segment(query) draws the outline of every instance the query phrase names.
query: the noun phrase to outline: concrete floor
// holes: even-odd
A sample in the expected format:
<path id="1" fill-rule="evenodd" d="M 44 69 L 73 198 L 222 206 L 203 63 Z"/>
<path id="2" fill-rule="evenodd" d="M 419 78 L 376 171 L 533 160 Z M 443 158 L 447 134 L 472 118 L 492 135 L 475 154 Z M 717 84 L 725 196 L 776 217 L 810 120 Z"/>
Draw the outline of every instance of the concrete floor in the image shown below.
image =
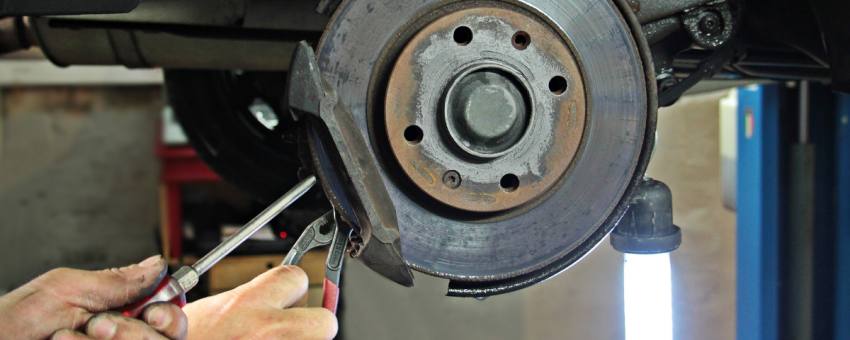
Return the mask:
<path id="1" fill-rule="evenodd" d="M 156 121 L 161 103 L 159 88 L 98 89 L 65 89 L 16 90 L 5 93 L 0 148 L 0 259 L 0 289 L 12 289 L 43 272 L 59 266 L 95 269 L 130 264 L 156 252 L 154 235 L 158 218 L 157 178 L 159 169 L 154 152 Z M 444 297 L 447 281 L 417 274 L 415 289 L 402 288 L 381 278 L 356 261 L 347 261 L 343 287 L 345 306 L 342 331 L 347 339 L 624 339 L 622 300 L 622 255 L 613 250 L 606 240 L 581 262 L 555 278 L 519 292 L 480 301 Z M 661 110 L 659 121 L 659 145 L 648 175 L 667 183 L 674 193 L 674 222 L 684 230 L 684 244 L 673 255 L 675 339 L 734 339 L 735 263 L 734 214 L 723 209 L 720 202 L 717 100 L 724 94 L 712 93 L 683 99 L 674 107 Z"/>

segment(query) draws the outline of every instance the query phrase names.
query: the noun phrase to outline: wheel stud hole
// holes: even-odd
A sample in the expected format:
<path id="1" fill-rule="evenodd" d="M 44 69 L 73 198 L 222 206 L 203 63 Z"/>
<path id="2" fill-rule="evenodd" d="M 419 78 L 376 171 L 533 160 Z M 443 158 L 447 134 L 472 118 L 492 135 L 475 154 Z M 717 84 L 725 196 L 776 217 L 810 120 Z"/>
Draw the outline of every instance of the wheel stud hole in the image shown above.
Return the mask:
<path id="1" fill-rule="evenodd" d="M 530 38 L 529 34 L 523 31 L 519 31 L 514 34 L 512 38 L 512 44 L 516 49 L 521 50 L 525 50 L 531 42 L 531 38 Z"/>
<path id="2" fill-rule="evenodd" d="M 473 38 L 473 34 L 471 29 L 465 26 L 462 26 L 457 28 L 454 32 L 453 37 L 454 41 L 459 45 L 464 46 L 470 43 Z"/>
<path id="3" fill-rule="evenodd" d="M 405 129 L 404 133 L 404 137 L 407 142 L 413 145 L 419 144 L 422 140 L 424 136 L 422 129 L 415 125 L 412 125 Z"/>
<path id="4" fill-rule="evenodd" d="M 561 76 L 555 76 L 550 80 L 549 85 L 549 89 L 552 93 L 556 95 L 560 95 L 566 92 L 567 88 L 567 82 L 565 78 Z"/>
<path id="5" fill-rule="evenodd" d="M 504 175 L 500 181 L 500 185 L 502 189 L 508 192 L 512 192 L 518 189 L 520 183 L 519 179 L 516 175 L 512 174 Z"/>

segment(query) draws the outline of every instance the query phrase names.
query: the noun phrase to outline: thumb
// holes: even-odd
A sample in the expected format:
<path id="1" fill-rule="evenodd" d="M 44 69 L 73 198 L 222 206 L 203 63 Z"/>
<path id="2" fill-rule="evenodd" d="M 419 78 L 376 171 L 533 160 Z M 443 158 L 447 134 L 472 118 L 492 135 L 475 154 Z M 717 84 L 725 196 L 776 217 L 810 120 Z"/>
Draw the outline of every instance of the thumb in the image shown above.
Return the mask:
<path id="1" fill-rule="evenodd" d="M 296 266 L 282 266 L 271 269 L 255 278 L 250 282 L 236 288 L 232 292 L 248 300 L 255 301 L 260 301 L 276 308 L 288 308 L 296 304 L 301 300 L 306 297 L 309 281 L 305 272 L 300 268 Z"/>
<path id="2" fill-rule="evenodd" d="M 167 265 L 160 255 L 148 258 L 140 263 L 124 267 L 91 272 L 74 270 L 65 272 L 68 277 L 63 279 L 66 283 L 64 286 L 67 291 L 59 296 L 65 296 L 68 303 L 85 309 L 91 312 L 105 311 L 126 305 L 150 294 L 165 276 Z"/>

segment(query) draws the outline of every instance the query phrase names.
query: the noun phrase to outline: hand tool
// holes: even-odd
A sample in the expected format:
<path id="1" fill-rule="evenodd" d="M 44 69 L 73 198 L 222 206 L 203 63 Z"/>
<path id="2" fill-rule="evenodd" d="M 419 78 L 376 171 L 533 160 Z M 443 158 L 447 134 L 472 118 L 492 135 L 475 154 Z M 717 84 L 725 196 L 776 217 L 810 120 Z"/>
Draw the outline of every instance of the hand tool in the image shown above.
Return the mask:
<path id="1" fill-rule="evenodd" d="M 340 230 L 335 210 L 332 210 L 309 225 L 305 230 L 280 265 L 296 265 L 301 259 L 305 253 L 312 249 L 322 246 L 330 245 L 325 271 L 325 278 L 323 284 L 323 307 L 335 313 L 338 305 L 340 273 L 344 259 L 345 250 L 351 234 L 351 229 L 347 233 Z"/>
<path id="2" fill-rule="evenodd" d="M 184 266 L 172 275 L 166 276 L 151 294 L 144 298 L 117 310 L 124 315 L 135 318 L 139 316 L 146 306 L 158 302 L 170 302 L 182 307 L 186 304 L 185 293 L 192 289 L 198 282 L 200 276 L 241 244 L 304 194 L 316 183 L 316 176 L 310 176 L 302 181 L 249 222 L 233 235 L 191 266 Z"/>

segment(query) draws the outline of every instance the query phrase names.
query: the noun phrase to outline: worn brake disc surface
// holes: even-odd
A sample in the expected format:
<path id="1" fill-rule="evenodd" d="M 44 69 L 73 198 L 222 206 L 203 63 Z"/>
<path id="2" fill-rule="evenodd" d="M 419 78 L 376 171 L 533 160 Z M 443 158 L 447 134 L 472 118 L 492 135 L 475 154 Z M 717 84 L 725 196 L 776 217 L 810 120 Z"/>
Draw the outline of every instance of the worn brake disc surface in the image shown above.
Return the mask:
<path id="1" fill-rule="evenodd" d="M 351 109 L 376 159 L 397 213 L 403 256 L 411 267 L 423 273 L 451 279 L 449 295 L 484 296 L 516 290 L 552 277 L 583 257 L 610 232 L 628 204 L 645 169 L 654 131 L 656 109 L 654 79 L 643 39 L 632 34 L 636 23 L 632 14 L 623 15 L 617 4 L 603 0 L 447 1 L 431 0 L 347 0 L 339 6 L 317 50 L 319 69 Z"/>

